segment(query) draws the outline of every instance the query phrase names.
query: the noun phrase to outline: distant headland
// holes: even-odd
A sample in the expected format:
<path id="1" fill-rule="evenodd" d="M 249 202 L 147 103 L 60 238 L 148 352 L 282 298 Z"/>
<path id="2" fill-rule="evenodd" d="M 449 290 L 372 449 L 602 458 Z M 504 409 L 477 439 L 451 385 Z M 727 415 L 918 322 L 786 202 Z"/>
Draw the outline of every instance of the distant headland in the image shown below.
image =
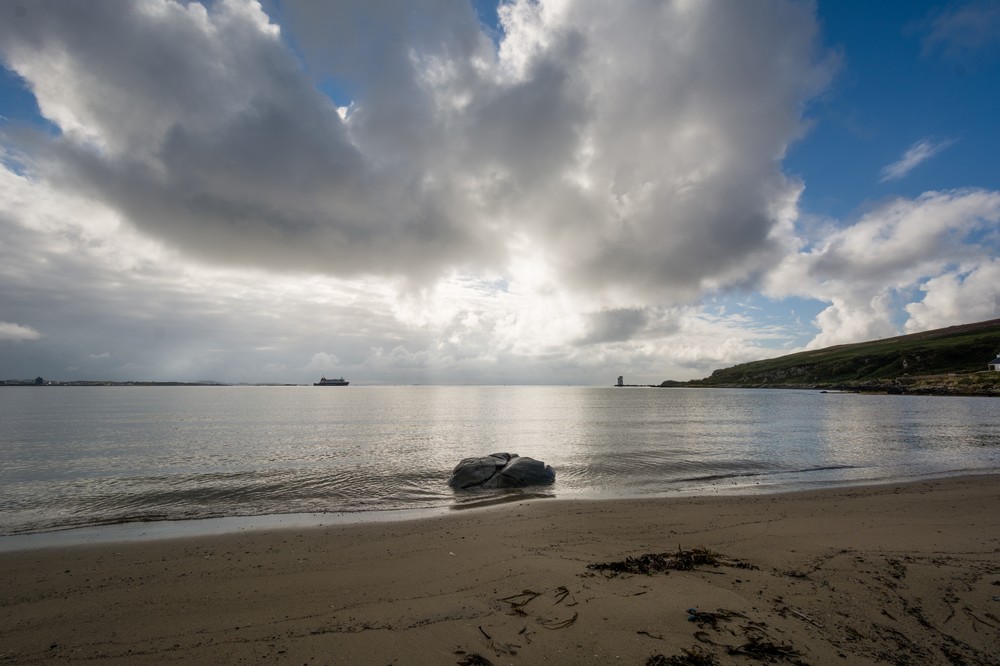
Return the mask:
<path id="1" fill-rule="evenodd" d="M 861 343 L 840 345 L 741 364 L 715 371 L 707 378 L 682 382 L 667 380 L 657 386 L 667 387 L 790 388 L 899 394 L 985 396 L 1000 396 L 1000 319 L 984 321 Z"/>

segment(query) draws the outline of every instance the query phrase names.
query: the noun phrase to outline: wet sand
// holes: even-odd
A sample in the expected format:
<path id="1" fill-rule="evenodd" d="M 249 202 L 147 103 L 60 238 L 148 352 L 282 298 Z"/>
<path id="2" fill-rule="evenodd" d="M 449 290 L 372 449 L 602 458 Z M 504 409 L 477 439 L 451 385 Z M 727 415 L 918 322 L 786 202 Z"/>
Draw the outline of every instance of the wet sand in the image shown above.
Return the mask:
<path id="1" fill-rule="evenodd" d="M 768 657 L 778 663 L 833 664 L 997 664 L 1000 653 L 1000 475 L 748 497 L 591 501 L 538 500 L 409 521 L 287 529 L 127 543 L 108 543 L 0 553 L 0 663 L 87 661 L 103 663 L 492 664 L 645 664 L 651 656 L 716 655 L 720 664 L 751 664 Z M 717 553 L 719 563 L 646 575 L 594 570 L 587 564 L 615 562 L 649 553 L 677 553 L 701 548 Z"/>

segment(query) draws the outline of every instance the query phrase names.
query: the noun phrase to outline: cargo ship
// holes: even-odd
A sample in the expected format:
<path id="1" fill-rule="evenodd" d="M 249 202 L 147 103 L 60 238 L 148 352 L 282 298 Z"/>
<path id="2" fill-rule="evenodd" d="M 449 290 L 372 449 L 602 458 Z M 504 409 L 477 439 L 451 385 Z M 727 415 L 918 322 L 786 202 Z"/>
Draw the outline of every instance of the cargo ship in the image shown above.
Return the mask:
<path id="1" fill-rule="evenodd" d="M 334 379 L 328 379 L 323 376 L 319 382 L 312 384 L 315 386 L 348 386 L 350 381 L 345 381 L 343 377 Z"/>

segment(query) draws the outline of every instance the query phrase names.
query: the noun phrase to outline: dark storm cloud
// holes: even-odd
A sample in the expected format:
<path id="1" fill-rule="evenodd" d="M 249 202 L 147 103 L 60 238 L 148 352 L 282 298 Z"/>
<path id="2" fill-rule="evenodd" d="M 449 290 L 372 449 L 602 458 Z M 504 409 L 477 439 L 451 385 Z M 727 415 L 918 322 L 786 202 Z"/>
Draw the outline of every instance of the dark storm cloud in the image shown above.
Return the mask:
<path id="1" fill-rule="evenodd" d="M 646 326 L 648 319 L 647 313 L 639 309 L 622 309 L 596 313 L 589 316 L 589 333 L 577 344 L 586 345 L 625 341 L 631 339 Z"/>

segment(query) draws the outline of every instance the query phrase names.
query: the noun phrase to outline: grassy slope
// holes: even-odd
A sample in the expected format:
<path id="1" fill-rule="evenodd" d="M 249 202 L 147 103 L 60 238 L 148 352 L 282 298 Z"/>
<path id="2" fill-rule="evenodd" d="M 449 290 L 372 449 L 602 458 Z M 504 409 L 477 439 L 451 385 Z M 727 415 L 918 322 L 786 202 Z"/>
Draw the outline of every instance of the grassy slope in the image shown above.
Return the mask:
<path id="1" fill-rule="evenodd" d="M 1000 373 L 987 372 L 987 363 L 1000 353 L 1000 319 L 869 342 L 837 346 L 748 363 L 716 371 L 708 378 L 689 382 L 688 386 L 805 387 L 909 392 L 1000 395 Z"/>

